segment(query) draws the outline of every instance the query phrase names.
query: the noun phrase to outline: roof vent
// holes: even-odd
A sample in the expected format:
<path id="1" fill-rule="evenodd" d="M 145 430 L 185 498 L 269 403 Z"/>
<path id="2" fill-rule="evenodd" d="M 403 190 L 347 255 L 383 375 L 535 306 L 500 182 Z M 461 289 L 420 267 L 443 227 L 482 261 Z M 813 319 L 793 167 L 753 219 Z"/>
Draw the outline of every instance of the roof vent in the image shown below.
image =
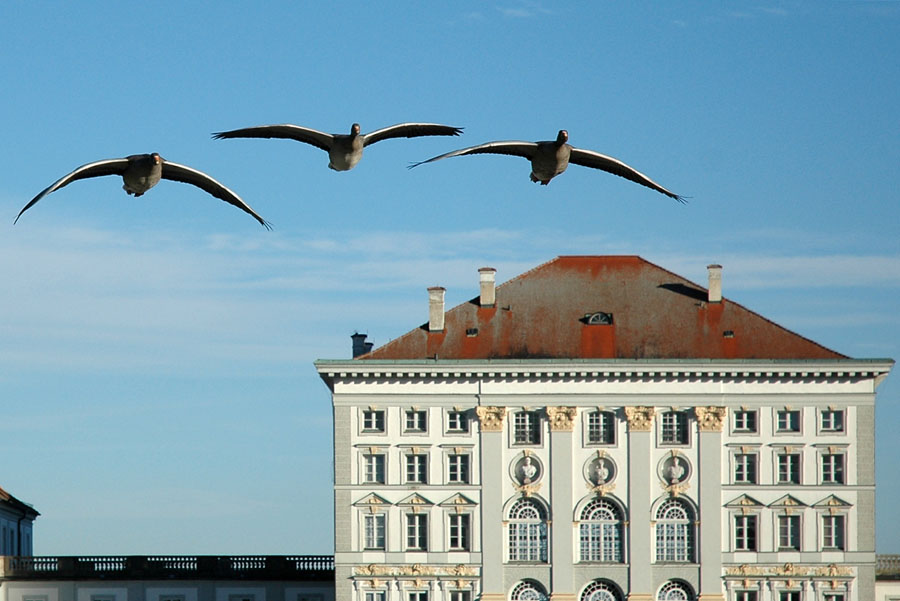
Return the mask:
<path id="1" fill-rule="evenodd" d="M 441 287 L 428 287 L 429 301 L 429 315 L 428 330 L 431 332 L 440 332 L 444 330 L 444 304 L 445 288 Z"/>
<path id="2" fill-rule="evenodd" d="M 722 266 L 717 264 L 712 264 L 707 266 L 708 272 L 708 302 L 713 303 L 720 303 L 722 300 Z"/>
<path id="3" fill-rule="evenodd" d="M 613 322 L 613 317 L 611 313 L 601 312 L 586 313 L 583 321 L 589 325 L 611 325 Z"/>
<path id="4" fill-rule="evenodd" d="M 480 296 L 479 303 L 481 307 L 493 307 L 495 304 L 495 279 L 496 269 L 489 267 L 484 267 L 479 269 L 480 281 Z"/>

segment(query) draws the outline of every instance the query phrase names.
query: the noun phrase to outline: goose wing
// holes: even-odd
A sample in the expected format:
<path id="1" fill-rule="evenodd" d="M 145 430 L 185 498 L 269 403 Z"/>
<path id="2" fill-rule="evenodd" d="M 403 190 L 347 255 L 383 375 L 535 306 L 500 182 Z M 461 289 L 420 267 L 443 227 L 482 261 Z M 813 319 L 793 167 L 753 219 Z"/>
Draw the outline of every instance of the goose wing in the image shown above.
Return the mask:
<path id="1" fill-rule="evenodd" d="M 402 123 L 379 129 L 364 135 L 363 140 L 363 147 L 385 139 L 404 137 L 408 138 L 426 136 L 457 136 L 462 132 L 462 128 L 430 123 Z"/>
<path id="2" fill-rule="evenodd" d="M 271 225 L 259 215 L 235 193 L 214 179 L 204 173 L 189 167 L 167 161 L 162 163 L 162 178 L 175 181 L 191 184 L 203 190 L 211 195 L 232 205 L 248 213 L 267 229 L 271 230 Z"/>
<path id="3" fill-rule="evenodd" d="M 312 129 L 290 124 L 281 124 L 279 125 L 266 125 L 214 133 L 212 137 L 216 139 L 243 138 L 270 138 L 291 139 L 309 144 L 326 151 L 330 150 L 334 139 L 333 135 Z"/>
<path id="4" fill-rule="evenodd" d="M 61 178 L 46 188 L 31 200 L 19 213 L 14 222 L 17 222 L 23 213 L 45 196 L 54 191 L 67 185 L 76 180 L 109 175 L 121 175 L 127 167 L 129 162 L 127 158 L 122 158 L 118 159 L 110 159 L 98 161 L 86 164 L 79 167 L 75 170 Z"/>
<path id="5" fill-rule="evenodd" d="M 447 158 L 472 154 L 499 154 L 517 156 L 525 158 L 530 160 L 538 147 L 538 143 L 519 141 L 494 141 L 446 153 L 426 160 L 411 164 L 408 168 L 412 168 L 422 164 L 428 163 Z"/>
<path id="6" fill-rule="evenodd" d="M 614 158 L 592 151 L 573 148 L 569 159 L 569 163 L 602 170 L 655 190 L 680 202 L 685 203 L 685 198 L 668 190 L 637 170 Z"/>

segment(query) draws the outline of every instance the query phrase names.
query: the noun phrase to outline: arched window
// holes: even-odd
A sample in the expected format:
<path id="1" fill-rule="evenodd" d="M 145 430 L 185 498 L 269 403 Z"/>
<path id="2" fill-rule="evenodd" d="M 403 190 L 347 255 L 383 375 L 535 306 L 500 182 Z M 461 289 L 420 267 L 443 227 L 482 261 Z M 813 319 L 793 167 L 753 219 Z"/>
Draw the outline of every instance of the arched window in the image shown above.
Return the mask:
<path id="1" fill-rule="evenodd" d="M 685 503 L 674 497 L 662 503 L 656 514 L 656 562 L 693 562 L 694 544 L 694 536 L 693 513 Z"/>
<path id="2" fill-rule="evenodd" d="M 685 583 L 677 581 L 669 581 L 661 587 L 656 597 L 657 601 L 694 601 L 695 598 L 690 586 Z"/>
<path id="3" fill-rule="evenodd" d="M 509 546 L 509 561 L 548 562 L 548 533 L 546 512 L 540 504 L 529 498 L 522 498 L 515 502 L 509 512 L 508 536 Z"/>
<path id="4" fill-rule="evenodd" d="M 595 580 L 588 585 L 581 594 L 580 601 L 622 601 L 622 596 L 618 588 L 610 582 L 602 580 Z"/>
<path id="5" fill-rule="evenodd" d="M 590 502 L 581 513 L 580 538 L 581 561 L 623 562 L 622 546 L 622 517 L 620 512 L 614 504 L 604 499 L 599 498 Z"/>
<path id="6" fill-rule="evenodd" d="M 510 601 L 548 601 L 549 599 L 543 587 L 537 582 L 529 580 L 525 580 L 518 583 L 513 589 L 510 596 Z"/>

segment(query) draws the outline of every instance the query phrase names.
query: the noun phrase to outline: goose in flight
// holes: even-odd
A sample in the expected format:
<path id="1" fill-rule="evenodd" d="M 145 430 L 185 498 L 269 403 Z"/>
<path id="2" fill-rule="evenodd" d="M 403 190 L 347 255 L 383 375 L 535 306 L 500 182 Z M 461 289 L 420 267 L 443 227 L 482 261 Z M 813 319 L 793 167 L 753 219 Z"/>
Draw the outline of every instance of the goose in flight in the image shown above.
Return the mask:
<path id="1" fill-rule="evenodd" d="M 614 158 L 592 151 L 572 147 L 568 142 L 568 134 L 566 130 L 560 130 L 555 141 L 526 142 L 522 141 L 494 141 L 450 152 L 410 165 L 409 168 L 446 158 L 474 154 L 500 154 L 517 156 L 529 159 L 532 165 L 531 180 L 546 186 L 554 177 L 563 173 L 570 163 L 602 170 L 624 178 L 652 189 L 681 202 L 685 202 L 684 197 L 671 192 L 633 168 Z"/>
<path id="2" fill-rule="evenodd" d="M 123 189 L 130 195 L 141 196 L 163 179 L 192 184 L 217 198 L 237 207 L 249 214 L 265 227 L 271 230 L 270 224 L 257 214 L 235 193 L 209 176 L 195 169 L 167 161 L 157 153 L 132 155 L 122 158 L 102 160 L 83 165 L 55 182 L 38 194 L 20 211 L 14 223 L 21 217 L 23 213 L 45 196 L 77 180 L 108 175 L 121 175 L 124 182 Z"/>
<path id="3" fill-rule="evenodd" d="M 462 128 L 430 123 L 402 123 L 383 128 L 366 134 L 360 134 L 360 124 L 354 123 L 351 127 L 350 134 L 331 134 L 291 124 L 267 125 L 214 133 L 213 139 L 246 138 L 274 138 L 291 139 L 310 144 L 329 153 L 329 168 L 338 171 L 346 171 L 352 169 L 361 159 L 364 147 L 386 139 L 404 137 L 408 138 L 426 136 L 456 136 L 461 133 Z"/>

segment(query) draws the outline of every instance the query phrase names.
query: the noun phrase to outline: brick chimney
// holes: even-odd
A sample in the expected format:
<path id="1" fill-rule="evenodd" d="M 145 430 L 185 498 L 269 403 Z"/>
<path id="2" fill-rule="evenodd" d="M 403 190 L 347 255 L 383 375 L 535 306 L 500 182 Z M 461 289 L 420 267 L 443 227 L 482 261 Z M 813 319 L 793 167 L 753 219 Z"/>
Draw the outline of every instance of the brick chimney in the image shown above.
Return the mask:
<path id="1" fill-rule="evenodd" d="M 428 332 L 442 332 L 444 329 L 444 304 L 445 288 L 441 287 L 428 287 L 429 301 L 429 313 Z"/>
<path id="2" fill-rule="evenodd" d="M 495 295 L 495 279 L 496 269 L 489 267 L 484 267 L 479 269 L 480 283 L 480 299 L 479 303 L 481 307 L 492 307 L 496 304 Z"/>
<path id="3" fill-rule="evenodd" d="M 717 264 L 712 264 L 707 266 L 708 272 L 708 302 L 713 303 L 720 303 L 722 300 L 722 266 Z"/>

